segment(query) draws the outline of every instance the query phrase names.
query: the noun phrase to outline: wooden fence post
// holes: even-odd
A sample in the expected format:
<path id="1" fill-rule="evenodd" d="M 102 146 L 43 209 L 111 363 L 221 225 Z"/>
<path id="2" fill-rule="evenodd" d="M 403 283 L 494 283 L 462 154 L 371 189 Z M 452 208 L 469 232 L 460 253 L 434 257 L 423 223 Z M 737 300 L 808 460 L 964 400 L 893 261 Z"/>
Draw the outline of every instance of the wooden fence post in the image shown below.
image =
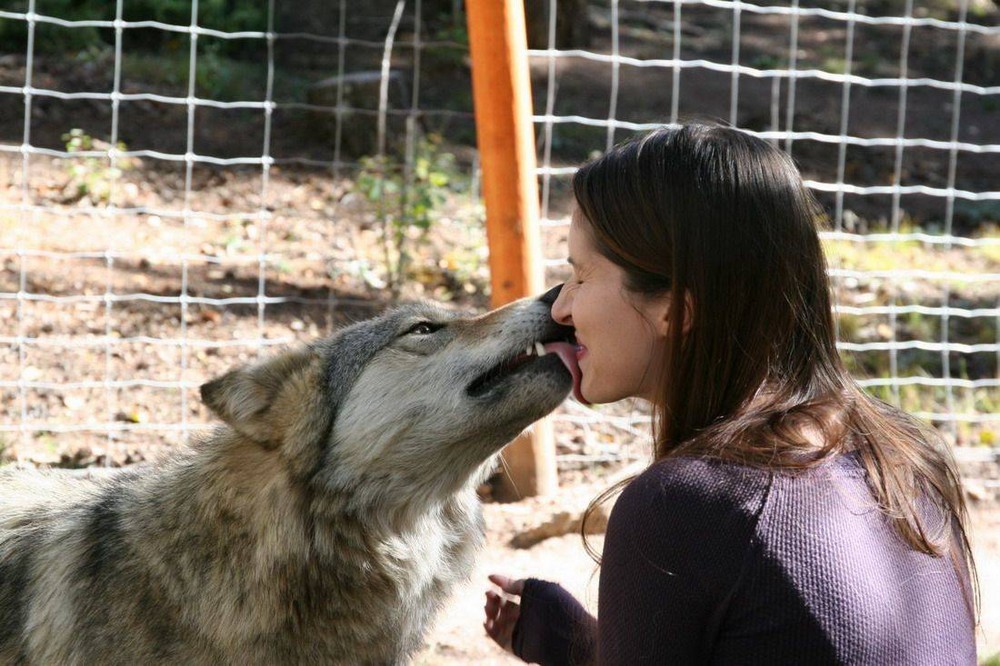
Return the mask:
<path id="1" fill-rule="evenodd" d="M 482 167 L 491 274 L 492 302 L 495 307 L 528 295 L 540 294 L 544 285 L 538 225 L 539 205 L 530 85 L 523 0 L 466 0 L 471 59 L 477 141 Z M 498 490 L 500 500 L 553 492 L 557 486 L 554 445 L 551 422 L 544 419 L 506 448 L 505 453 L 509 475 Z"/>

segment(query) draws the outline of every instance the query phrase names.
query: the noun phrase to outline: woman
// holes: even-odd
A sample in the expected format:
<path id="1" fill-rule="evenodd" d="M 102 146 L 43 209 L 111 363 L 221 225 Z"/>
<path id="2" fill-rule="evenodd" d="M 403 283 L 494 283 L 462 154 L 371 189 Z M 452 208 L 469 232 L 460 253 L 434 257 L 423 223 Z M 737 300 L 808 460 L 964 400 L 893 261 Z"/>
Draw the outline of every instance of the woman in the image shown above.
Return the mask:
<path id="1" fill-rule="evenodd" d="M 626 485 L 611 514 L 601 562 L 598 619 L 591 618 L 576 600 L 555 583 L 490 576 L 503 592 L 487 591 L 485 628 L 491 638 L 526 661 L 547 664 L 751 664 L 975 664 L 976 604 L 962 493 L 950 452 L 935 434 L 907 415 L 865 394 L 850 377 L 838 356 L 825 263 L 816 229 L 819 210 L 789 158 L 766 142 L 726 127 L 695 124 L 658 131 L 618 147 L 580 169 L 572 182 L 577 205 L 570 229 L 569 250 L 573 273 L 552 304 L 552 318 L 576 329 L 582 395 L 588 402 L 608 402 L 636 395 L 653 403 L 655 462 Z"/>

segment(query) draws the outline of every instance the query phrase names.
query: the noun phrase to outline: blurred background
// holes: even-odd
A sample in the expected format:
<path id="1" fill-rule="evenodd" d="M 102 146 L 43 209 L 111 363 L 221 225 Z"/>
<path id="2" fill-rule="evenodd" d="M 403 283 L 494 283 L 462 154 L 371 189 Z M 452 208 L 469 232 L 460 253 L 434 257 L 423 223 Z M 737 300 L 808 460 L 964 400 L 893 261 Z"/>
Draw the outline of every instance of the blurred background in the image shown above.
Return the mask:
<path id="1" fill-rule="evenodd" d="M 403 299 L 432 298 L 466 310 L 489 307 L 489 268 L 473 110 L 468 29 L 462 0 L 277 0 L 0 0 L 0 459 L 63 467 L 116 466 L 143 461 L 188 441 L 210 422 L 196 394 L 199 384 L 274 347 L 321 336 Z M 957 450 L 973 501 L 992 506 L 1000 493 L 1000 14 L 994 0 L 780 0 L 764 5 L 728 0 L 527 0 L 525 7 L 547 282 L 555 285 L 567 274 L 565 238 L 572 204 L 569 183 L 577 165 L 638 132 L 685 119 L 717 119 L 771 140 L 791 155 L 828 214 L 823 235 L 836 297 L 841 351 L 866 388 L 934 424 Z M 586 408 L 570 401 L 554 415 L 560 483 L 589 497 L 629 465 L 648 458 L 648 411 L 638 402 Z M 445 638 L 429 647 L 428 663 L 483 663 L 499 655 L 463 652 Z M 491 517 L 496 543 L 505 543 L 539 506 Z"/>

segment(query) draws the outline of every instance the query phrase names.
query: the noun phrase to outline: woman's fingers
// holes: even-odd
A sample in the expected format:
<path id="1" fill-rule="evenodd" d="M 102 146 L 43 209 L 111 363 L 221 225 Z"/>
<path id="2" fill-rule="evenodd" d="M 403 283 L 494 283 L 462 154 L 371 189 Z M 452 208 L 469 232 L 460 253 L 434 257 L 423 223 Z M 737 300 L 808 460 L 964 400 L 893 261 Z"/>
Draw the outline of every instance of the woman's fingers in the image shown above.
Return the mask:
<path id="1" fill-rule="evenodd" d="M 525 581 L 524 579 L 513 579 L 503 575 L 497 574 L 489 574 L 489 580 L 502 589 L 505 593 L 520 596 L 523 592 Z"/>
<path id="2" fill-rule="evenodd" d="M 519 616 L 519 605 L 515 602 L 507 600 L 494 592 L 490 591 L 486 593 L 487 599 L 484 607 L 486 618 L 483 626 L 489 636 L 499 645 L 509 652 L 512 648 L 512 640 L 513 630 Z"/>
<path id="3" fill-rule="evenodd" d="M 497 621 L 497 632 L 503 639 L 502 645 L 509 650 L 512 648 L 512 643 L 513 631 L 519 617 L 519 604 L 507 601 L 502 605 L 500 617 Z"/>
<path id="4" fill-rule="evenodd" d="M 499 574 L 490 574 L 489 579 L 493 584 L 499 587 L 502 593 L 491 589 L 486 592 L 486 601 L 484 606 L 485 620 L 483 625 L 488 635 L 498 644 L 506 650 L 511 651 L 513 631 L 520 615 L 520 607 L 517 601 L 523 592 L 525 583 L 525 579 L 515 579 Z"/>
<path id="5" fill-rule="evenodd" d="M 501 599 L 499 595 L 492 591 L 486 591 L 486 602 L 484 608 L 487 623 L 488 622 L 493 622 L 497 617 L 499 613 Z"/>

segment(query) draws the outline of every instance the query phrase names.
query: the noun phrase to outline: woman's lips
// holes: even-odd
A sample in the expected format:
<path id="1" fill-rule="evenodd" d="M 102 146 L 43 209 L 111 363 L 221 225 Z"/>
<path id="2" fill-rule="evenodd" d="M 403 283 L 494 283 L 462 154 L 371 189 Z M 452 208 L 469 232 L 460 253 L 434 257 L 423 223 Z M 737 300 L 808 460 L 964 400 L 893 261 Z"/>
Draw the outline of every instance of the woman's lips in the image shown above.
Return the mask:
<path id="1" fill-rule="evenodd" d="M 563 342 L 557 342 L 555 343 L 547 343 L 543 346 L 545 352 L 557 354 L 567 369 L 571 374 L 573 381 L 573 395 L 580 402 L 585 405 L 591 404 L 582 396 L 581 385 L 582 375 L 578 364 L 580 345 L 573 345 Z"/>
<path id="2" fill-rule="evenodd" d="M 580 366 L 580 361 L 587 355 L 588 351 L 585 345 L 577 344 L 573 346 L 576 359 L 579 376 L 574 386 L 574 396 L 582 405 L 592 405 L 583 395 L 582 392 L 583 370 Z"/>

